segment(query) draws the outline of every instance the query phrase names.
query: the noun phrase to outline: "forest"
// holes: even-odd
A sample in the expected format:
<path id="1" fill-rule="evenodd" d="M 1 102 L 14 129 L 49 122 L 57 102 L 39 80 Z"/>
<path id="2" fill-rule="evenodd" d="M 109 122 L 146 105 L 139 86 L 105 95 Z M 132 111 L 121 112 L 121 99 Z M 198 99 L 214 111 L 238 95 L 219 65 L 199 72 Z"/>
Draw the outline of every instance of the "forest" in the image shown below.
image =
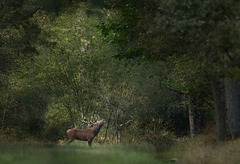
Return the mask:
<path id="1" fill-rule="evenodd" d="M 240 129 L 240 54 L 240 2 L 236 0 L 88 0 L 0 0 L 0 153 L 0 163 L 14 163 L 16 158 L 24 159 L 21 163 L 41 161 L 38 156 L 28 159 L 27 154 L 33 151 L 33 155 L 40 154 L 40 156 L 55 151 L 55 155 L 62 158 L 56 161 L 54 156 L 46 156 L 47 163 L 66 163 L 69 159 L 75 163 L 79 160 L 86 160 L 85 164 L 94 162 L 78 156 L 78 152 L 85 154 L 90 159 L 92 154 L 101 158 L 98 152 L 102 151 L 104 158 L 98 163 L 144 163 L 166 163 L 172 158 L 174 162 L 191 163 L 235 163 L 239 161 Z M 91 126 L 91 122 L 104 119 L 105 123 L 93 142 L 93 148 L 88 148 L 86 142 L 74 141 L 70 146 L 64 147 L 68 140 L 67 130 L 71 128 L 86 129 Z M 119 161 L 111 158 L 106 155 L 116 156 Z M 66 151 L 77 156 L 68 155 Z M 29 147 L 25 148 L 26 143 Z"/>

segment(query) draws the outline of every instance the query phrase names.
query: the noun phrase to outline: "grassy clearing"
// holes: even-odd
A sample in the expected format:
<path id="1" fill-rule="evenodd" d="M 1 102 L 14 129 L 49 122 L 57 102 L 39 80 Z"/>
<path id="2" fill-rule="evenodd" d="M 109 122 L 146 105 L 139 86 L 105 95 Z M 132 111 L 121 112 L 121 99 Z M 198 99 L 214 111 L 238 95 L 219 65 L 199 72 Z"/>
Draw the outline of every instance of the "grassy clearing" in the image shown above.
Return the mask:
<path id="1" fill-rule="evenodd" d="M 181 156 L 182 160 L 182 163 L 188 163 L 195 164 L 193 163 L 200 164 L 236 164 L 240 163 L 240 140 L 235 140 L 237 141 L 230 141 L 225 143 L 215 144 L 211 144 L 207 145 L 205 144 L 191 145 L 187 148 L 185 148 Z"/>
<path id="2" fill-rule="evenodd" d="M 166 160 L 157 158 L 153 153 L 148 152 L 144 152 L 138 149 L 120 146 L 116 147 L 117 146 L 95 146 L 91 147 L 83 146 L 72 146 L 50 145 L 36 144 L 32 145 L 26 144 L 12 145 L 6 144 L 2 144 L 0 148 L 0 163 L 7 164 L 52 164 L 68 164 L 66 163 L 76 164 L 125 164 L 123 163 L 130 164 L 146 164 L 150 163 L 153 164 L 166 163 Z"/>
<path id="3" fill-rule="evenodd" d="M 208 135 L 200 135 L 193 139 L 190 139 L 182 140 L 169 151 L 164 152 L 160 154 L 160 157 L 168 158 L 172 157 L 176 157 L 177 158 L 179 163 L 184 164 L 239 164 L 240 162 L 240 139 L 217 144 L 215 141 L 215 136 L 210 134 L 210 136 Z"/>
<path id="4" fill-rule="evenodd" d="M 149 144 L 144 145 L 144 144 L 136 146 L 122 146 L 98 145 L 96 142 L 92 147 L 88 147 L 86 142 L 74 142 L 73 145 L 68 146 L 64 145 L 46 144 L 0 144 L 0 164 L 69 164 L 67 163 L 76 164 L 152 164 L 171 163 L 168 159 L 174 158 L 178 159 L 178 163 L 183 164 L 238 164 L 240 160 L 240 139 L 219 144 L 216 144 L 214 135 L 211 136 L 207 135 L 201 135 L 203 136 L 198 136 L 193 139 L 186 138 L 177 141 L 170 150 L 164 151 L 157 153 L 154 150 Z"/>

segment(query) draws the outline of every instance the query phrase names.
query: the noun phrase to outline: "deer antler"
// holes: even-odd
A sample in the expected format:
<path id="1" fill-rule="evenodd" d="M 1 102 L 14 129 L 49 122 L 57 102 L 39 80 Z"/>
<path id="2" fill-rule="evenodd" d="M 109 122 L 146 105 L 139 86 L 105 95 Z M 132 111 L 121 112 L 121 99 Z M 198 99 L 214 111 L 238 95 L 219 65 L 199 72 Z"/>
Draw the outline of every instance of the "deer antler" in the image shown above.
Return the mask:
<path id="1" fill-rule="evenodd" d="M 93 122 L 92 121 L 88 122 L 83 119 L 80 120 L 80 121 L 86 124 L 93 124 Z"/>
<path id="2" fill-rule="evenodd" d="M 98 121 L 93 122 L 91 121 L 90 120 L 91 124 L 96 125 L 97 125 L 97 123 Z"/>
<path id="3" fill-rule="evenodd" d="M 80 120 L 80 121 L 86 124 L 88 124 L 97 125 L 97 121 L 93 122 L 93 121 L 88 122 L 83 119 Z"/>

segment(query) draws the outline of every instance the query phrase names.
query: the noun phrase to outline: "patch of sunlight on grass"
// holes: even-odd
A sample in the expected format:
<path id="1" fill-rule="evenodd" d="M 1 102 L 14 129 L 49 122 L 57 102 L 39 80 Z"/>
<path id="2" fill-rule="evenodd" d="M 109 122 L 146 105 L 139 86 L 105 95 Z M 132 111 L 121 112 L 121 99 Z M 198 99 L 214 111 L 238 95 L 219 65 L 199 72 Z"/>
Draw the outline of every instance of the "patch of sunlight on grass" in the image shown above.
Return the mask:
<path id="1" fill-rule="evenodd" d="M 44 145 L 39 144 L 35 145 L 0 145 L 0 163 L 7 164 L 34 164 L 64 164 L 69 163 L 73 164 L 77 163 L 90 164 L 125 164 L 123 163 L 130 164 L 149 164 L 147 163 L 155 164 L 164 163 L 161 159 L 156 158 L 153 153 L 141 151 L 133 148 L 127 148 L 123 146 L 95 146 L 91 147 L 85 146 L 80 146 L 72 145 L 74 146 L 50 145 Z"/>

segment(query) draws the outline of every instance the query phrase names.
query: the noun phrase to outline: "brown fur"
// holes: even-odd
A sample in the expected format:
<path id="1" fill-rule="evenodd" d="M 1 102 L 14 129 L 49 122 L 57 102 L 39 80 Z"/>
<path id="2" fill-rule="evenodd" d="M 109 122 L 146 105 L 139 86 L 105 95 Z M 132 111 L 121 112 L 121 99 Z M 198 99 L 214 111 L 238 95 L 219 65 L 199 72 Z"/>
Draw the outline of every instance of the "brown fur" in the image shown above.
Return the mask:
<path id="1" fill-rule="evenodd" d="M 67 130 L 67 134 L 69 138 L 69 141 L 66 143 L 69 144 L 74 140 L 76 139 L 79 140 L 84 141 L 88 141 L 88 145 L 91 146 L 92 144 L 92 142 L 94 138 L 98 133 L 105 122 L 104 120 L 100 120 L 93 124 L 94 125 L 90 128 L 86 129 L 79 130 L 81 129 L 73 129 L 75 128 Z"/>

